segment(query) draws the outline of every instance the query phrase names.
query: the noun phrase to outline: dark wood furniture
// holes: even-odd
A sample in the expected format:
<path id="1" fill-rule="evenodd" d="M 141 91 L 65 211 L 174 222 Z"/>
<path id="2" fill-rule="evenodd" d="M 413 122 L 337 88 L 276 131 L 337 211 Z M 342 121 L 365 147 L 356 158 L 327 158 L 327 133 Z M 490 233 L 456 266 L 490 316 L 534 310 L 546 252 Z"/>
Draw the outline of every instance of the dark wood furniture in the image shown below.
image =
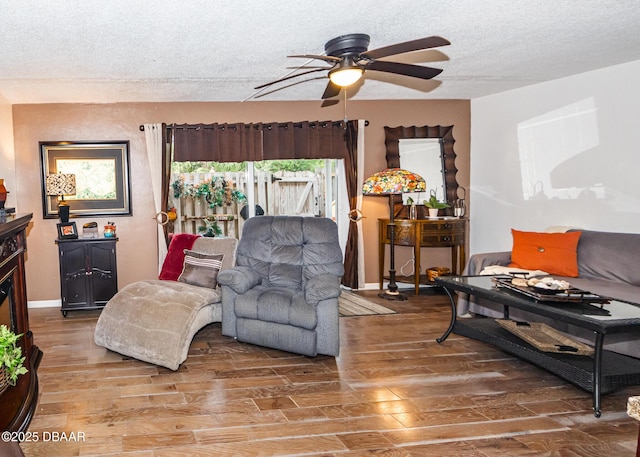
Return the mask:
<path id="1" fill-rule="evenodd" d="M 549 371 L 593 394 L 594 415 L 598 418 L 601 414 L 601 395 L 627 386 L 640 385 L 640 360 L 603 349 L 605 335 L 615 333 L 640 332 L 640 305 L 611 299 L 607 304 L 574 303 L 537 301 L 530 297 L 507 288 L 497 288 L 491 276 L 444 276 L 435 278 L 435 283 L 444 288 L 451 301 L 452 316 L 449 328 L 437 341 L 442 343 L 451 332 L 491 344 Z M 515 308 L 592 331 L 595 336 L 593 357 L 576 355 L 569 353 L 543 352 L 501 327 L 494 319 L 486 318 L 456 319 L 456 304 L 453 291 L 464 293 L 503 304 L 504 318 L 509 318 L 509 307 Z"/>
<path id="2" fill-rule="evenodd" d="M 59 252 L 60 281 L 62 304 L 61 313 L 66 317 L 68 310 L 89 310 L 102 308 L 117 291 L 116 238 L 95 238 L 93 239 L 60 239 L 56 240 Z"/>
<path id="3" fill-rule="evenodd" d="M 27 374 L 19 376 L 16 386 L 10 386 L 0 397 L 0 428 L 4 431 L 22 432 L 26 430 L 36 409 L 38 397 L 38 384 L 37 369 L 43 354 L 33 342 L 33 335 L 29 326 L 25 273 L 26 229 L 33 214 L 8 215 L 0 224 L 0 324 L 4 324 L 14 332 L 23 335 L 19 341 L 25 360 L 24 365 L 29 370 Z"/>
<path id="4" fill-rule="evenodd" d="M 436 219 L 395 219 L 395 231 L 394 242 L 395 246 L 412 246 L 415 260 L 415 274 L 408 277 L 395 277 L 398 282 L 405 280 L 412 282 L 415 288 L 415 295 L 419 293 L 420 284 L 433 284 L 423 272 L 421 262 L 421 248 L 434 248 L 451 247 L 451 272 L 456 275 L 465 265 L 466 218 L 449 218 Z M 383 286 L 385 255 L 386 251 L 385 245 L 390 243 L 389 219 L 378 219 L 379 223 L 379 285 L 381 290 Z"/>

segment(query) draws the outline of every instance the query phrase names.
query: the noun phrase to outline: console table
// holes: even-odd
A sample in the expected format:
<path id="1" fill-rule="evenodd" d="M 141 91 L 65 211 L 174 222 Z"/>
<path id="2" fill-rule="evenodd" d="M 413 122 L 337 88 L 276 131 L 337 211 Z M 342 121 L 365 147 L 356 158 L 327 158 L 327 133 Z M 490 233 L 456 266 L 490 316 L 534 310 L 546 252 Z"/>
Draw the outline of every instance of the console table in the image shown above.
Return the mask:
<path id="1" fill-rule="evenodd" d="M 103 308 L 106 304 L 118 291 L 117 286 L 116 238 L 95 238 L 91 239 L 60 239 L 56 240 L 59 252 L 60 279 L 61 297 L 62 304 L 61 311 L 65 318 L 69 310 L 93 310 Z"/>
<path id="2" fill-rule="evenodd" d="M 505 288 L 497 288 L 491 276 L 443 276 L 435 278 L 436 284 L 443 287 L 450 299 L 452 311 L 451 321 L 448 329 L 437 341 L 441 344 L 451 332 L 490 344 L 530 362 L 552 373 L 593 394 L 594 413 L 597 418 L 601 416 L 601 395 L 627 386 L 640 385 L 640 360 L 603 349 L 605 334 L 640 332 L 640 305 L 611 299 L 606 304 L 543 302 Z M 456 320 L 456 304 L 452 291 L 465 293 L 503 304 L 504 318 L 508 318 L 510 307 L 593 331 L 595 336 L 593 357 L 576 355 L 569 353 L 543 352 L 499 326 L 495 320 L 490 318 L 473 318 Z"/>
<path id="3" fill-rule="evenodd" d="M 420 284 L 432 284 L 425 275 L 421 275 L 421 248 L 434 248 L 451 247 L 451 272 L 456 274 L 464 268 L 465 262 L 466 218 L 443 217 L 435 219 L 394 219 L 395 229 L 394 246 L 414 246 L 415 274 L 407 278 L 414 283 L 416 296 L 418 294 Z M 385 245 L 390 243 L 390 235 L 389 231 L 390 219 L 378 219 L 379 223 L 379 287 L 383 288 L 385 253 Z"/>
<path id="4" fill-rule="evenodd" d="M 24 366 L 28 369 L 28 373 L 19 376 L 16 386 L 10 386 L 5 392 L 0 395 L 0 428 L 4 431 L 13 431 L 22 432 L 26 430 L 36 409 L 38 397 L 38 384 L 37 369 L 43 353 L 33 342 L 33 335 L 29 326 L 26 289 L 24 255 L 26 248 L 26 234 L 25 229 L 32 218 L 32 214 L 6 216 L 0 224 L 0 324 L 4 324 L 15 333 L 24 335 L 18 340 L 25 358 Z"/>

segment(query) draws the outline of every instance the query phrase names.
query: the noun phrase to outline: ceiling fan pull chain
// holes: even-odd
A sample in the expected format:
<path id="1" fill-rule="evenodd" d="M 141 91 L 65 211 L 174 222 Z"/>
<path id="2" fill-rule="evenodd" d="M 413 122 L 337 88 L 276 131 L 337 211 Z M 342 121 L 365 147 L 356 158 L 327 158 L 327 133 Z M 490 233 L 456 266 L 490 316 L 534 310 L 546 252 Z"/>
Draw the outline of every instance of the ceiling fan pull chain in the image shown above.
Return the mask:
<path id="1" fill-rule="evenodd" d="M 346 127 L 347 122 L 348 124 L 347 110 L 347 87 L 343 88 L 344 100 L 344 117 L 345 129 Z"/>

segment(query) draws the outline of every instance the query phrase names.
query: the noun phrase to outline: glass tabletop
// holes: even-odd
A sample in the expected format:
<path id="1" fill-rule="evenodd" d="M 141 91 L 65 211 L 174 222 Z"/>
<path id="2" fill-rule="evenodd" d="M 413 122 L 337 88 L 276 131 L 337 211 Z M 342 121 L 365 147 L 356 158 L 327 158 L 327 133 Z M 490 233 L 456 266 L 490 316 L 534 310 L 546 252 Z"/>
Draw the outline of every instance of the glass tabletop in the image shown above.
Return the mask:
<path id="1" fill-rule="evenodd" d="M 544 301 L 540 301 L 517 291 L 497 286 L 494 276 L 441 276 L 435 279 L 437 284 L 447 288 L 496 301 L 501 304 L 570 322 L 605 333 L 629 331 L 640 331 L 640 304 L 611 299 L 606 303 L 594 303 L 587 301 L 574 302 L 554 301 L 550 298 Z"/>

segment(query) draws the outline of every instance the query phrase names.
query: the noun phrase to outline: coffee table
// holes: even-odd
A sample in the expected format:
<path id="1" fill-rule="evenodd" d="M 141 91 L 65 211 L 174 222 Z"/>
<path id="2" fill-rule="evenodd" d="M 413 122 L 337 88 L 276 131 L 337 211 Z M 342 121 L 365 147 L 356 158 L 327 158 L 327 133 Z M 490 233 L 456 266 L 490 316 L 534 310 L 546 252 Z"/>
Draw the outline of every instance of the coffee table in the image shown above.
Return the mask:
<path id="1" fill-rule="evenodd" d="M 452 315 L 450 325 L 443 335 L 437 339 L 438 344 L 444 342 L 451 332 L 491 344 L 551 372 L 585 390 L 593 393 L 593 406 L 595 417 L 601 417 L 601 395 L 632 385 L 640 385 L 640 360 L 603 349 L 604 339 L 607 334 L 631 332 L 640 333 L 640 305 L 612 299 L 604 303 L 540 301 L 510 289 L 497 286 L 494 276 L 438 276 L 434 282 L 443 288 L 450 299 Z M 571 353 L 544 352 L 503 328 L 492 318 L 474 318 L 456 319 L 456 301 L 453 291 L 473 295 L 503 305 L 504 318 L 508 320 L 510 307 L 593 331 L 595 336 L 593 356 L 576 355 Z"/>

